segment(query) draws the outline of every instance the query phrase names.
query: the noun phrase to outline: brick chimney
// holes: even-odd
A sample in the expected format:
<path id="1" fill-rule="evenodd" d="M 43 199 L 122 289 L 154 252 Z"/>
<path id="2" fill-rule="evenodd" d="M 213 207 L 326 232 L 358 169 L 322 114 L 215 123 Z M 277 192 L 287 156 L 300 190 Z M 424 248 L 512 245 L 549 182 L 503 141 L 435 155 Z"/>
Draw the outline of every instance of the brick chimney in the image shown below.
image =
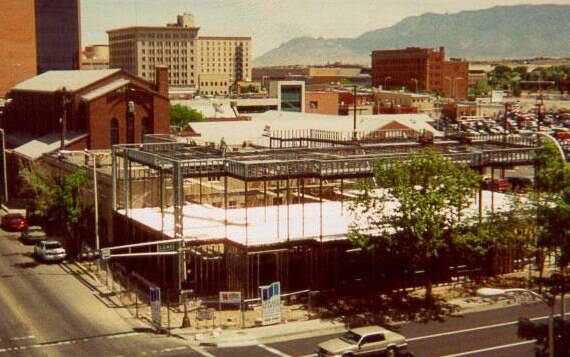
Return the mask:
<path id="1" fill-rule="evenodd" d="M 155 82 L 157 89 L 158 92 L 165 96 L 168 96 L 169 87 L 168 78 L 168 66 L 164 65 L 157 65 L 155 69 L 156 71 Z"/>

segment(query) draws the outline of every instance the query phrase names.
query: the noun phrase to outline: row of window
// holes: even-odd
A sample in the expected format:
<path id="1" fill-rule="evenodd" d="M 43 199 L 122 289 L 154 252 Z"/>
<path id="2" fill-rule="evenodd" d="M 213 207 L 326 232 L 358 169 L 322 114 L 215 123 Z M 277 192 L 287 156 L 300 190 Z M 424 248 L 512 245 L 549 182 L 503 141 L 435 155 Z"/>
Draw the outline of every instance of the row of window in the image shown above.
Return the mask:
<path id="1" fill-rule="evenodd" d="M 200 82 L 200 86 L 218 86 L 218 82 L 220 86 L 228 86 L 228 82 L 227 81 L 221 82 L 213 81 L 215 82 L 211 82 L 205 81 L 207 82 Z"/>
<path id="2" fill-rule="evenodd" d="M 120 134 L 119 123 L 117 118 L 112 118 L 110 125 L 110 139 L 111 145 L 115 145 L 120 143 Z M 144 136 L 152 133 L 152 123 L 150 118 L 146 117 L 141 120 L 140 126 L 141 124 L 140 136 L 139 141 L 140 143 L 144 142 Z M 127 127 L 127 143 L 135 143 L 134 132 L 134 127 Z"/>

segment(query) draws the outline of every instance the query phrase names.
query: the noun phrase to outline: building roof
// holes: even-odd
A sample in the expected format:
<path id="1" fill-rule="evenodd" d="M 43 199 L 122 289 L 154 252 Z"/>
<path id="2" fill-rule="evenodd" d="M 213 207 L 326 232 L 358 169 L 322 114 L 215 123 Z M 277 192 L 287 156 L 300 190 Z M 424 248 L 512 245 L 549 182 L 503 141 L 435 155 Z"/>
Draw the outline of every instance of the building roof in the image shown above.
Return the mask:
<path id="1" fill-rule="evenodd" d="M 81 98 L 86 101 L 90 101 L 113 91 L 122 87 L 130 83 L 131 81 L 121 78 L 91 91 L 82 96 Z"/>
<path id="2" fill-rule="evenodd" d="M 49 71 L 19 83 L 13 87 L 13 90 L 48 92 L 55 92 L 61 90 L 64 86 L 68 92 L 74 92 L 83 88 L 91 84 L 121 71 L 120 69 L 102 69 L 100 70 L 75 70 L 53 71 Z"/>
<path id="3" fill-rule="evenodd" d="M 58 150 L 60 147 L 60 133 L 51 133 L 38 138 L 31 138 L 21 145 L 12 150 L 13 152 L 20 156 L 32 161 L 40 158 L 44 154 Z M 88 136 L 86 133 L 68 133 L 64 141 L 65 145 L 71 144 Z"/>
<path id="4" fill-rule="evenodd" d="M 257 145 L 268 146 L 269 140 L 265 135 L 267 128 L 273 131 L 280 131 L 317 129 L 334 131 L 346 133 L 351 133 L 353 129 L 353 117 L 332 115 L 305 113 L 269 111 L 264 113 L 252 115 L 252 120 L 248 121 L 224 122 L 196 122 L 190 123 L 192 130 L 202 135 L 197 139 L 198 141 L 219 143 L 223 137 L 227 145 L 240 145 L 246 142 Z M 443 135 L 429 124 L 432 120 L 427 114 L 398 114 L 396 115 L 358 115 L 357 120 L 357 130 L 363 132 L 371 132 L 381 128 L 390 123 L 395 121 L 417 131 L 428 131 L 439 137 Z"/>

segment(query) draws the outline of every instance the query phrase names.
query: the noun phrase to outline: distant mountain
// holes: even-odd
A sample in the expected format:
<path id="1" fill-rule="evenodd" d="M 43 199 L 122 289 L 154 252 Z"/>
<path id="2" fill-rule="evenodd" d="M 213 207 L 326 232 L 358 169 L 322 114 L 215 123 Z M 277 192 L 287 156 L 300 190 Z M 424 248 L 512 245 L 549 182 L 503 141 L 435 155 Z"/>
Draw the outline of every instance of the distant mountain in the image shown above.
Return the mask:
<path id="1" fill-rule="evenodd" d="M 543 56 L 548 57 L 563 57 L 570 56 L 570 5 L 518 5 L 516 6 L 501 6 L 475 11 L 465 11 L 450 15 L 429 13 L 404 19 L 393 26 L 368 32 L 356 38 L 341 38 L 333 39 L 302 37 L 295 38 L 253 60 L 255 66 L 293 64 L 324 64 L 339 60 L 345 63 L 370 64 L 370 51 L 377 49 L 403 48 L 411 46 L 439 48 L 444 45 L 448 56 L 476 59 L 522 58 Z"/>

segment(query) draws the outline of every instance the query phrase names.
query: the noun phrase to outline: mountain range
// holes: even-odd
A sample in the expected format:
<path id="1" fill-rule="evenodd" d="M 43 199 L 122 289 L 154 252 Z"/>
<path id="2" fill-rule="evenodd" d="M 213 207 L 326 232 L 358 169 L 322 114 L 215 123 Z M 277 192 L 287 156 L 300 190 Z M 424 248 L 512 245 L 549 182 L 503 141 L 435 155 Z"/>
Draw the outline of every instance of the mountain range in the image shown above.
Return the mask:
<path id="1" fill-rule="evenodd" d="M 444 14 L 426 13 L 419 16 L 407 17 L 392 26 L 367 32 L 355 38 L 338 38 L 334 39 L 302 37 L 292 39 L 254 59 L 254 66 L 309 64 L 323 64 L 339 61 L 346 63 L 370 64 L 370 51 L 377 49 L 403 48 L 412 46 L 437 48 L 444 46 L 449 57 L 460 57 L 472 60 L 514 58 L 547 57 L 570 57 L 570 5 L 517 5 L 513 6 L 499 6 L 483 10 L 465 11 L 454 14 Z"/>

